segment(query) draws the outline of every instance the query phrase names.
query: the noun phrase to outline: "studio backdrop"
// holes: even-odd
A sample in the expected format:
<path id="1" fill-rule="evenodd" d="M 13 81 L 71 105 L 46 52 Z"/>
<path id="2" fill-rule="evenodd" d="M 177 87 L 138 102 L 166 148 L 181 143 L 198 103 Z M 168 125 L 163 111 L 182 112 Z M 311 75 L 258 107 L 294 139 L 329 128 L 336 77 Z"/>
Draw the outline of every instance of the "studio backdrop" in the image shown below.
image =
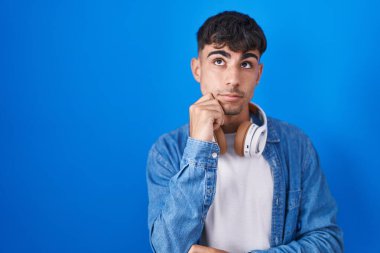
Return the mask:
<path id="1" fill-rule="evenodd" d="M 188 123 L 188 107 L 201 96 L 199 85 L 193 78 L 190 69 L 190 59 L 197 56 L 196 32 L 207 18 L 224 10 L 235 10 L 250 15 L 262 26 L 268 41 L 268 48 L 262 58 L 264 69 L 262 78 L 253 98 L 269 115 L 298 126 L 311 138 L 320 156 L 321 164 L 339 208 L 338 221 L 344 232 L 345 252 L 380 252 L 379 239 L 380 213 L 379 96 L 380 22 L 378 1 L 200 1 L 40 1 L 2 0 L 0 4 L 0 252 L 150 252 L 147 219 L 147 195 L 145 169 L 148 150 L 160 135 Z"/>

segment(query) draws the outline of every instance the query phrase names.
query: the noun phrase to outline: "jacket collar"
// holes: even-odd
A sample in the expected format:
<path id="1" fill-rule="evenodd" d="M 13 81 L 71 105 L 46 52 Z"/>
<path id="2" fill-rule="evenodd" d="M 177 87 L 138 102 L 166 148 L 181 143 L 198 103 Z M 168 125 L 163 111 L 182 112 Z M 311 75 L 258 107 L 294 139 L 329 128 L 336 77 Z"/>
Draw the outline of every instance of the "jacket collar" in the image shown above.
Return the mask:
<path id="1" fill-rule="evenodd" d="M 273 118 L 269 117 L 267 117 L 267 129 L 268 133 L 267 138 L 267 142 L 274 142 L 272 143 L 280 142 L 280 140 L 278 132 L 275 126 L 275 124 Z"/>

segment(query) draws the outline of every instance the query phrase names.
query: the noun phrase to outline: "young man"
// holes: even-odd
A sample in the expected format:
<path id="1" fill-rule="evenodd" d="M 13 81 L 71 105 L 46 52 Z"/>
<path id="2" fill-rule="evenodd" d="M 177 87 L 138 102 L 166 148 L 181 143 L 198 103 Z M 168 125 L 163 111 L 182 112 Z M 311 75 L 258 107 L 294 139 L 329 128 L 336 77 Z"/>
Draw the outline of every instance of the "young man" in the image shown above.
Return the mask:
<path id="1" fill-rule="evenodd" d="M 223 12 L 208 19 L 198 31 L 198 58 L 191 61 L 191 67 L 194 78 L 199 83 L 203 96 L 189 107 L 190 123 L 160 137 L 150 150 L 147 163 L 147 180 L 149 199 L 148 221 L 152 251 L 159 253 L 258 252 L 343 252 L 342 232 L 336 223 L 337 208 L 320 167 L 318 154 L 310 140 L 300 129 L 285 122 L 269 117 L 256 105 L 250 103 L 261 76 L 263 69 L 260 59 L 266 48 L 266 39 L 262 30 L 253 19 L 246 15 L 236 12 Z M 252 125 L 253 129 L 247 130 Z"/>

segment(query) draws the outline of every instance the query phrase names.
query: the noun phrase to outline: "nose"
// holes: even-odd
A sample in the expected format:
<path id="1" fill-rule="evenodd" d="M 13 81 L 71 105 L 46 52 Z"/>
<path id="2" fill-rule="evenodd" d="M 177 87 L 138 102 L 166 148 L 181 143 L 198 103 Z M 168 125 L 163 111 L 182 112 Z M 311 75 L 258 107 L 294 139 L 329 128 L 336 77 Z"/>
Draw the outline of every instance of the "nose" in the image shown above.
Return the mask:
<path id="1" fill-rule="evenodd" d="M 225 74 L 225 81 L 226 85 L 232 86 L 232 87 L 240 85 L 239 84 L 239 68 L 238 68 L 234 66 L 229 66 L 226 71 Z"/>

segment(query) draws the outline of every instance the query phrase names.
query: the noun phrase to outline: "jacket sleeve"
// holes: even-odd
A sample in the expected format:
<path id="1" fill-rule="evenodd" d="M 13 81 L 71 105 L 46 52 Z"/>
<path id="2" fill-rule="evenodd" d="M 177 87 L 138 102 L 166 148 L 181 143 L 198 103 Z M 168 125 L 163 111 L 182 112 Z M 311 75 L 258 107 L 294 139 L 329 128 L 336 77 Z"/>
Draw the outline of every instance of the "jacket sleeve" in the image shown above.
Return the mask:
<path id="1" fill-rule="evenodd" d="M 338 226 L 336 222 L 337 207 L 334 199 L 330 192 L 326 179 L 320 167 L 319 157 L 312 143 L 308 139 L 306 151 L 306 157 L 303 163 L 302 172 L 302 195 L 300 209 L 300 216 L 298 222 L 298 228 L 295 239 L 288 244 L 275 247 L 268 250 L 255 250 L 250 252 L 265 253 L 291 253 L 306 252 L 310 253 L 325 252 L 338 253 L 343 252 L 343 235 L 341 230 Z"/>
<path id="2" fill-rule="evenodd" d="M 193 244 L 197 243 L 201 235 L 203 227 L 203 219 L 207 213 L 215 193 L 215 186 L 217 162 L 217 158 L 220 152 L 218 145 L 214 142 L 207 142 L 198 140 L 188 137 L 184 151 L 181 159 L 179 168 L 176 167 L 173 156 L 175 155 L 170 148 L 165 148 L 165 145 L 153 145 L 149 152 L 147 164 L 147 174 L 148 197 L 149 201 L 148 208 L 148 223 L 150 244 L 153 252 L 160 253 L 187 253 Z"/>

